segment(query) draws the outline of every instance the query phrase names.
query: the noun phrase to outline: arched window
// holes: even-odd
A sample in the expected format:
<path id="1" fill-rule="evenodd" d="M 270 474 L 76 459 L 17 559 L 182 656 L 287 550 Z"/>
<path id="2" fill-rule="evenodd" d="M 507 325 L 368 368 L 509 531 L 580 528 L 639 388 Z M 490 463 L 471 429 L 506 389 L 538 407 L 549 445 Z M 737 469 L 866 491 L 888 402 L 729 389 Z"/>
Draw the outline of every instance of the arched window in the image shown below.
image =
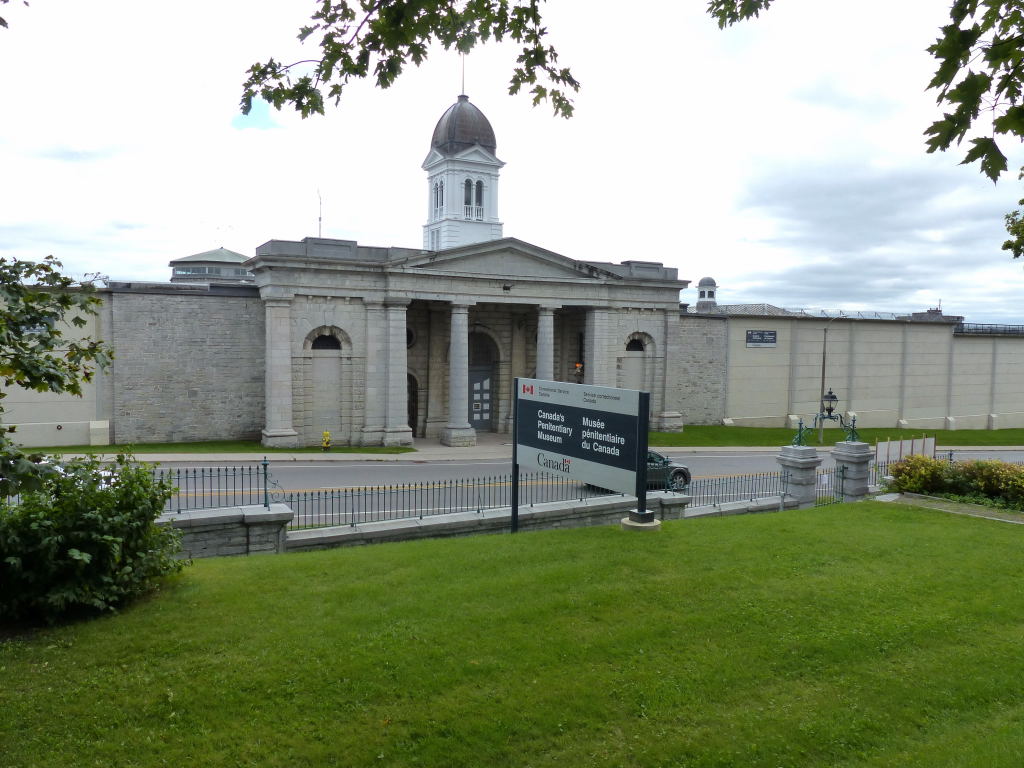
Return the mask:
<path id="1" fill-rule="evenodd" d="M 642 340 L 634 338 L 628 341 L 626 347 L 626 352 L 644 352 L 644 345 Z"/>
<path id="2" fill-rule="evenodd" d="M 483 182 L 478 180 L 475 187 L 475 202 L 474 219 L 483 220 L 483 204 L 484 189 Z"/>
<path id="3" fill-rule="evenodd" d="M 433 186 L 432 209 L 432 216 L 435 221 L 443 217 L 444 201 L 444 180 L 438 180 Z"/>
<path id="4" fill-rule="evenodd" d="M 314 350 L 341 350 L 341 343 L 336 337 L 329 335 L 323 334 L 316 337 L 313 341 L 311 347 Z"/>
<path id="5" fill-rule="evenodd" d="M 473 184 L 470 179 L 466 179 L 464 183 L 464 218 L 469 219 L 473 218 L 472 214 L 473 204 Z"/>

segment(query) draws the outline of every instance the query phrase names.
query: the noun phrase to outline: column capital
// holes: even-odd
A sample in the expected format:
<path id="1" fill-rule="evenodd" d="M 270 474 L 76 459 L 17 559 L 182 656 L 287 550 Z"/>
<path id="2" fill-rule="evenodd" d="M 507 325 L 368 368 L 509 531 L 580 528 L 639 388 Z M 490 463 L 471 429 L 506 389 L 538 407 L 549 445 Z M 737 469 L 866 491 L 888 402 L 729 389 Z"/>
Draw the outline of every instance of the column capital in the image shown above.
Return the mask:
<path id="1" fill-rule="evenodd" d="M 412 300 L 408 298 L 396 297 L 389 297 L 391 296 L 385 298 L 383 302 L 386 307 L 390 309 L 406 308 L 410 305 Z"/>
<path id="2" fill-rule="evenodd" d="M 263 298 L 264 305 L 267 307 L 290 307 L 294 297 L 292 296 L 268 296 Z"/>
<path id="3" fill-rule="evenodd" d="M 561 309 L 563 307 L 560 305 L 537 305 L 537 309 L 538 313 L 550 314 L 557 310 Z"/>
<path id="4" fill-rule="evenodd" d="M 469 309 L 472 304 L 470 303 L 458 303 L 452 302 L 450 306 L 450 311 L 454 314 L 468 314 Z"/>

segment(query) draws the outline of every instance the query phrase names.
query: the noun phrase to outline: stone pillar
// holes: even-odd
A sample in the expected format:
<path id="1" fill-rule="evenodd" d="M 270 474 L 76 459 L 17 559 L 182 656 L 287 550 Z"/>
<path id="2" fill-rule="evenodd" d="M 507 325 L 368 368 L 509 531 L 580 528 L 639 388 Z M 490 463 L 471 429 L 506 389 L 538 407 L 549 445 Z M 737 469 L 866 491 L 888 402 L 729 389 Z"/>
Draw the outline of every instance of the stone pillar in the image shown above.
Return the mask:
<path id="1" fill-rule="evenodd" d="M 681 403 L 681 383 L 676 372 L 678 361 L 683 361 L 682 342 L 682 332 L 679 311 L 675 309 L 664 311 L 664 335 L 663 350 L 660 369 L 661 408 L 656 420 L 652 419 L 659 431 L 676 432 L 683 430 L 683 417 L 680 411 Z"/>
<path id="2" fill-rule="evenodd" d="M 429 322 L 427 387 L 425 431 L 425 438 L 439 439 L 448 421 L 446 411 L 447 390 L 445 384 L 447 364 L 446 357 L 448 336 L 443 330 L 449 323 L 448 308 L 432 304 L 429 310 Z"/>
<path id="3" fill-rule="evenodd" d="M 361 432 L 360 445 L 383 445 L 386 419 L 387 377 L 387 360 L 388 336 L 380 331 L 385 327 L 384 304 L 377 302 L 365 302 L 365 375 L 364 398 L 364 422 Z"/>
<path id="4" fill-rule="evenodd" d="M 387 371 L 384 384 L 385 402 L 385 429 L 382 443 L 386 446 L 411 445 L 413 441 L 411 428 L 408 422 L 408 374 L 406 320 L 406 310 L 410 301 L 406 299 L 387 299 L 386 305 Z"/>
<path id="5" fill-rule="evenodd" d="M 442 434 L 441 442 L 445 445 L 460 447 L 472 446 L 476 444 L 476 434 L 468 420 L 469 398 L 468 375 L 468 306 L 453 304 L 451 308 L 451 329 L 449 351 L 449 389 L 448 422 Z"/>
<path id="6" fill-rule="evenodd" d="M 297 445 L 297 433 L 293 426 L 292 358 L 290 305 L 291 298 L 268 298 L 264 299 L 266 326 L 265 330 L 266 350 L 265 379 L 265 425 L 262 431 L 262 444 L 269 447 L 293 447 Z"/>
<path id="7" fill-rule="evenodd" d="M 813 446 L 785 446 L 777 456 L 777 461 L 780 466 L 780 471 L 789 474 L 788 481 L 785 483 L 788 495 L 796 499 L 800 508 L 814 507 L 816 500 L 816 486 L 817 478 L 816 471 L 822 461 Z"/>
<path id="8" fill-rule="evenodd" d="M 873 452 L 869 444 L 862 442 L 841 441 L 837 443 L 832 452 L 832 456 L 835 461 L 837 474 L 836 483 L 839 483 L 838 471 L 843 470 L 842 487 L 843 501 L 859 501 L 865 498 L 868 494 L 870 471 L 870 462 L 873 456 Z"/>
<path id="9" fill-rule="evenodd" d="M 385 302 L 387 321 L 387 373 L 384 385 L 384 445 L 413 445 L 413 430 L 409 423 L 409 364 L 408 347 L 406 343 L 406 311 L 410 303 L 410 299 L 389 299 Z"/>
<path id="10" fill-rule="evenodd" d="M 538 311 L 538 323 L 536 361 L 536 378 L 546 380 L 554 380 L 554 321 L 552 308 L 541 306 Z"/>
<path id="11" fill-rule="evenodd" d="M 584 367 L 584 384 L 613 387 L 616 383 L 614 370 L 609 370 L 610 366 L 607 353 L 609 313 L 606 307 L 593 307 L 587 311 L 585 330 L 584 350 L 585 354 Z"/>

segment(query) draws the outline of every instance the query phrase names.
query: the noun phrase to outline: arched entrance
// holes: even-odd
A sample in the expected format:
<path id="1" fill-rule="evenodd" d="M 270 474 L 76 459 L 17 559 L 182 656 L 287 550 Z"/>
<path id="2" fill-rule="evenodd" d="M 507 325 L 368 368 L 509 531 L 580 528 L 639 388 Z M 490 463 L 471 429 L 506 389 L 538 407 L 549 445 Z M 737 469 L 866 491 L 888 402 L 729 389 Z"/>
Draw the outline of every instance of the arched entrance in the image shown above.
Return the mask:
<path id="1" fill-rule="evenodd" d="M 334 335 L 322 334 L 314 338 L 311 345 L 312 357 L 313 398 L 312 405 L 312 427 L 317 434 L 328 431 L 336 441 L 340 439 L 342 430 L 341 405 L 342 396 L 341 359 L 342 344 Z"/>
<path id="2" fill-rule="evenodd" d="M 651 376 L 650 363 L 653 341 L 647 334 L 633 333 L 627 341 L 624 352 L 620 353 L 618 361 L 618 387 L 627 389 L 644 390 L 650 387 Z"/>
<path id="3" fill-rule="evenodd" d="M 479 332 L 471 332 L 469 336 L 469 424 L 476 430 L 494 431 L 496 405 L 496 375 L 499 353 L 496 345 L 489 335 Z"/>

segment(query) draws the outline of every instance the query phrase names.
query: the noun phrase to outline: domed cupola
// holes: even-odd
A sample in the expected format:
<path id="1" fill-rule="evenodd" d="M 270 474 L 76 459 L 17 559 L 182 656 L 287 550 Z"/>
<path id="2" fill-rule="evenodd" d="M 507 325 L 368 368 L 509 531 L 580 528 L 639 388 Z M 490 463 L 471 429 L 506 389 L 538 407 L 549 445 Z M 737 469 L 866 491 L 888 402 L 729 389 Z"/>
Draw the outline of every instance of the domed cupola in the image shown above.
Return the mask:
<path id="1" fill-rule="evenodd" d="M 698 284 L 698 301 L 695 308 L 698 312 L 713 310 L 717 305 L 716 294 L 717 286 L 716 281 L 710 277 L 703 277 Z"/>
<path id="2" fill-rule="evenodd" d="M 453 156 L 478 144 L 492 154 L 496 154 L 496 141 L 494 132 L 486 116 L 473 104 L 469 102 L 468 96 L 460 95 L 457 102 L 447 109 L 436 125 L 431 142 L 431 147 L 446 156 Z"/>
<path id="3" fill-rule="evenodd" d="M 505 164 L 497 158 L 495 134 L 487 117 L 464 95 L 460 95 L 456 103 L 448 108 L 437 122 L 431 140 L 431 147 L 422 167 L 428 174 L 428 220 L 424 227 L 424 249 L 435 251 L 502 238 L 502 225 L 498 216 L 497 201 L 499 170 Z"/>

